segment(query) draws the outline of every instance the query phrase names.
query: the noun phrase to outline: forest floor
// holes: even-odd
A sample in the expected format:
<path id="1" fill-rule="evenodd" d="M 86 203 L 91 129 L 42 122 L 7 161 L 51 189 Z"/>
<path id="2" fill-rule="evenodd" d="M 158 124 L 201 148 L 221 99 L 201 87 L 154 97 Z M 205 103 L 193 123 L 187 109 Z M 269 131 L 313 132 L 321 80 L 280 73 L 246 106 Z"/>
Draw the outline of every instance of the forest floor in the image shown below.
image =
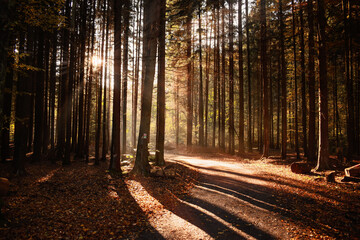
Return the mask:
<path id="1" fill-rule="evenodd" d="M 337 180 L 335 183 L 327 183 L 323 174 L 300 175 L 292 173 L 288 163 L 272 159 L 260 159 L 259 155 L 254 154 L 242 158 L 195 148 L 193 151 L 177 150 L 166 154 L 167 167 L 174 169 L 176 173 L 174 177 L 138 177 L 126 175 L 122 178 L 107 170 L 108 163 L 101 162 L 100 166 L 89 165 L 77 160 L 69 166 L 61 166 L 60 162 L 54 164 L 44 162 L 26 165 L 28 174 L 22 178 L 8 175 L 10 164 L 0 165 L 0 176 L 10 178 L 11 188 L 9 195 L 4 198 L 3 214 L 8 221 L 0 228 L 0 239 L 360 239 L 360 184 L 342 183 Z"/>

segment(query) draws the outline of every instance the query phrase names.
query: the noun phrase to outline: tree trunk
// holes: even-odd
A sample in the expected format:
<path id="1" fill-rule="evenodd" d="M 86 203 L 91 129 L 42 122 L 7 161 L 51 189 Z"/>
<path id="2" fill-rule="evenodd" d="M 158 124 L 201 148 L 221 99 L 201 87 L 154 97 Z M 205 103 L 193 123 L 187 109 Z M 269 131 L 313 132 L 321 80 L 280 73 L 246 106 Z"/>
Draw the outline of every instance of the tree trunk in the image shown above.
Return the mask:
<path id="1" fill-rule="evenodd" d="M 235 151 L 235 138 L 234 117 L 234 57 L 233 40 L 234 36 L 233 27 L 233 16 L 234 18 L 233 9 L 233 1 L 229 2 L 229 12 L 230 10 L 229 17 L 229 55 L 230 53 L 229 60 L 229 112 L 229 153 L 234 155 Z"/>
<path id="2" fill-rule="evenodd" d="M 136 53 L 135 74 L 134 85 L 133 100 L 133 104 L 132 109 L 133 107 L 132 116 L 132 138 L 133 148 L 137 147 L 136 146 L 136 141 L 137 121 L 137 116 L 138 96 L 139 74 L 140 54 L 141 49 L 140 44 L 140 33 L 142 18 L 142 2 L 143 1 L 139 0 L 140 4 L 140 8 L 138 7 L 139 11 L 138 9 L 139 14 L 137 14 L 137 30 L 136 49 Z"/>
<path id="3" fill-rule="evenodd" d="M 225 130 L 226 108 L 225 101 L 226 77 L 226 62 L 225 35 L 225 7 L 223 7 L 221 13 L 221 47 L 222 51 L 221 58 L 221 67 L 222 65 L 221 72 L 221 84 L 220 82 L 221 87 L 221 91 L 219 92 L 221 97 L 220 103 L 221 103 L 219 106 L 221 110 L 221 122 L 220 127 L 221 125 L 220 136 L 220 145 L 221 149 L 225 150 Z"/>
<path id="4" fill-rule="evenodd" d="M 295 95 L 295 103 L 294 101 L 295 106 L 294 110 L 295 114 L 295 120 L 294 118 L 295 124 L 295 147 L 296 155 L 297 159 L 300 159 L 299 145 L 298 138 L 298 95 L 297 76 L 297 66 L 296 51 L 297 53 L 296 46 L 296 26 L 295 9 L 294 0 L 292 0 L 292 23 L 293 43 L 293 47 L 294 67 L 294 81 L 295 89 L 294 87 Z"/>
<path id="5" fill-rule="evenodd" d="M 282 110 L 282 136 L 281 157 L 282 159 L 286 159 L 287 151 L 287 93 L 286 84 L 287 80 L 286 69 L 285 52 L 284 39 L 284 29 L 285 29 L 283 17 L 283 13 L 282 4 L 283 0 L 279 0 L 279 9 L 280 31 L 280 43 L 281 65 L 281 98 L 281 102 L 282 102 L 281 106 Z"/>
<path id="6" fill-rule="evenodd" d="M 303 142 L 303 146 L 304 154 L 307 158 L 308 154 L 307 139 L 307 113 L 306 94 L 306 90 L 305 69 L 305 54 L 304 33 L 304 29 L 303 8 L 303 0 L 299 0 L 300 6 L 299 12 L 300 20 L 300 54 L 301 76 L 301 87 L 302 109 L 302 120 Z"/>
<path id="7" fill-rule="evenodd" d="M 133 170 L 134 174 L 149 175 L 150 166 L 148 160 L 148 144 L 150 131 L 151 109 L 152 101 L 153 83 L 155 71 L 156 58 L 157 40 L 158 32 L 157 27 L 159 16 L 158 1 L 154 2 L 149 0 L 144 0 L 144 26 L 143 34 L 144 32 L 143 40 L 144 44 L 143 61 L 144 77 L 141 100 L 141 116 L 139 133 L 137 150 L 135 164 Z"/>
<path id="8" fill-rule="evenodd" d="M 314 58 L 315 54 L 314 43 L 314 27 L 313 4 L 313 0 L 308 0 L 308 4 L 307 8 L 308 14 L 308 23 L 309 27 L 308 44 L 309 53 L 308 54 L 308 69 L 309 75 L 308 73 L 309 93 L 309 126 L 308 130 L 309 134 L 308 147 L 308 161 L 314 164 L 316 156 L 316 150 L 315 127 L 315 65 Z"/>
<path id="9" fill-rule="evenodd" d="M 17 86 L 16 108 L 15 117 L 15 146 L 13 160 L 13 170 L 16 175 L 21 175 L 25 174 L 25 169 L 24 164 L 26 155 L 27 145 L 27 136 L 29 132 L 28 129 L 29 125 L 28 125 L 30 114 L 29 115 L 30 103 L 30 93 L 32 84 L 24 73 L 19 73 L 18 77 Z M 19 54 L 24 53 L 25 36 L 21 32 L 19 42 Z M 27 45 L 26 49 L 28 50 L 32 49 L 32 33 L 28 32 L 27 41 Z M 27 63 L 31 57 L 29 52 L 26 51 L 27 54 L 25 62 Z M 21 64 L 21 58 L 19 61 Z"/>
<path id="10" fill-rule="evenodd" d="M 79 82 L 80 80 L 79 99 L 79 113 L 78 136 L 78 146 L 77 157 L 82 158 L 84 154 L 84 131 L 83 127 L 84 121 L 84 92 L 85 70 L 85 60 L 86 46 L 87 26 L 86 22 L 87 16 L 87 1 L 82 1 L 81 4 L 81 22 L 82 20 L 80 31 L 80 45 L 81 43 L 80 50 L 80 77 Z"/>
<path id="11" fill-rule="evenodd" d="M 261 73 L 263 84 L 263 106 L 264 112 L 263 110 L 264 126 L 264 140 L 263 157 L 269 157 L 270 135 L 270 130 L 269 107 L 269 81 L 267 71 L 267 56 L 266 21 L 266 7 L 265 0 L 261 0 L 260 5 L 260 11 L 261 33 Z"/>
<path id="12" fill-rule="evenodd" d="M 186 20 L 186 24 L 187 52 L 187 62 L 188 60 L 187 67 L 187 80 L 188 78 L 187 85 L 187 145 L 189 148 L 192 144 L 192 135 L 193 115 L 193 111 L 192 92 L 192 87 L 193 83 L 191 71 L 192 66 L 192 62 L 191 57 L 192 57 L 191 48 L 191 35 L 192 37 L 191 30 L 191 26 L 192 19 L 191 15 L 188 15 Z"/>
<path id="13" fill-rule="evenodd" d="M 129 40 L 130 28 L 129 30 L 130 12 L 130 4 L 131 4 L 130 0 L 125 0 L 124 11 L 124 35 L 123 64 L 123 84 L 122 93 L 123 91 L 122 100 L 122 110 L 123 114 L 122 119 L 123 126 L 122 131 L 122 152 L 125 153 L 127 152 L 127 147 L 126 145 L 127 141 L 126 137 L 127 121 L 127 92 L 128 70 L 128 63 L 129 43 L 128 45 Z"/>
<path id="14" fill-rule="evenodd" d="M 243 60 L 243 39 L 242 18 L 242 0 L 238 0 L 238 17 L 239 39 L 239 137 L 238 135 L 239 141 L 239 149 L 238 147 L 239 154 L 243 154 L 244 152 L 244 120 L 245 122 L 244 115 L 244 81 Z"/>
<path id="15" fill-rule="evenodd" d="M 164 150 L 165 128 L 165 30 L 166 4 L 166 0 L 160 0 L 160 7 L 159 21 L 158 44 L 159 42 L 158 51 L 158 78 L 157 101 L 157 122 L 156 127 L 157 125 L 156 142 L 156 163 L 159 167 L 165 165 L 164 156 Z"/>
<path id="16" fill-rule="evenodd" d="M 108 133 L 107 134 L 108 124 L 108 119 L 107 115 L 108 107 L 107 103 L 108 87 L 107 89 L 108 81 L 108 62 L 109 34 L 110 16 L 110 12 L 109 1 L 106 1 L 104 11 L 106 11 L 106 23 L 105 44 L 105 58 L 103 63 L 104 65 L 104 96 L 103 103 L 104 101 L 103 114 L 103 125 L 102 132 L 103 136 L 102 137 L 103 141 L 102 152 L 102 158 L 101 156 L 102 161 L 106 161 L 106 157 L 108 150 L 108 143 L 107 139 Z"/>
<path id="17" fill-rule="evenodd" d="M 351 70 L 351 63 L 350 59 L 352 54 L 350 48 L 351 41 L 350 36 L 350 28 L 349 19 L 351 18 L 351 14 L 350 1 L 348 0 L 343 0 L 344 27 L 345 43 L 345 72 L 346 84 L 347 108 L 348 112 L 347 127 L 347 135 L 348 149 L 347 156 L 348 160 L 351 160 L 353 155 L 355 151 L 355 134 L 354 127 L 355 129 L 354 118 L 354 103 L 353 88 L 353 84 Z"/>
<path id="18" fill-rule="evenodd" d="M 248 0 L 245 0 L 245 4 L 246 24 L 246 36 L 247 56 L 247 70 L 248 90 L 248 137 L 247 142 L 248 140 L 248 151 L 252 153 L 252 124 L 251 119 L 252 121 L 251 106 L 251 71 L 250 52 L 250 46 L 249 27 L 249 19 L 248 8 L 249 8 L 248 4 Z"/>
<path id="19" fill-rule="evenodd" d="M 326 41 L 325 28 L 326 24 L 325 11 L 326 5 L 324 0 L 318 0 L 318 28 L 319 50 L 319 78 L 320 82 L 319 91 L 319 151 L 317 165 L 315 169 L 318 171 L 329 169 L 329 153 L 328 130 L 328 100 L 327 77 L 327 64 Z"/>
<path id="20" fill-rule="evenodd" d="M 112 153 L 110 165 L 110 169 L 115 169 L 121 173 L 120 160 L 121 153 L 120 150 L 120 105 L 121 95 L 120 97 L 121 89 L 121 35 L 122 25 L 121 20 L 122 16 L 122 5 L 123 1 L 113 0 L 114 18 L 114 85 L 113 108 L 113 118 L 112 141 Z"/>
<path id="21" fill-rule="evenodd" d="M 201 9 L 199 6 L 199 73 L 200 77 L 199 82 L 199 144 L 200 146 L 204 146 L 204 116 L 203 89 L 203 83 L 202 64 L 202 41 L 201 37 L 202 33 L 201 18 Z"/>
<path id="22" fill-rule="evenodd" d="M 38 31 L 39 39 L 38 37 L 37 60 L 37 67 L 42 70 L 36 73 L 36 80 L 35 115 L 35 123 L 34 144 L 34 150 L 33 161 L 41 161 L 42 157 L 43 140 L 44 108 L 44 83 L 45 79 L 44 68 L 44 31 L 39 29 Z"/>
<path id="23" fill-rule="evenodd" d="M 10 149 L 9 145 L 10 139 L 10 130 L 11 116 L 12 96 L 14 80 L 14 57 L 10 55 L 11 56 L 7 56 L 7 62 L 6 60 L 7 68 L 7 72 L 5 77 L 3 95 L 3 105 L 2 112 L 3 116 L 2 126 L 0 126 L 1 131 L 1 161 L 4 162 L 10 157 Z M 10 41 L 9 47 L 11 50 L 13 53 L 15 44 Z"/>

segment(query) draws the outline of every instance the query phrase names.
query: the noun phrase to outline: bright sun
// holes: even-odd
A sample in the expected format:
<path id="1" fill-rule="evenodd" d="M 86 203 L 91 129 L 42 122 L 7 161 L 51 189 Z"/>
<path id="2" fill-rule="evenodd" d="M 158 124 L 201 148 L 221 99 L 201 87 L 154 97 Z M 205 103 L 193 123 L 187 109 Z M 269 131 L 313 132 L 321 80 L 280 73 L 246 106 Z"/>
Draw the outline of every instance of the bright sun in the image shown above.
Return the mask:
<path id="1" fill-rule="evenodd" d="M 99 57 L 95 55 L 92 57 L 92 63 L 95 68 L 100 67 L 102 63 L 102 59 Z"/>

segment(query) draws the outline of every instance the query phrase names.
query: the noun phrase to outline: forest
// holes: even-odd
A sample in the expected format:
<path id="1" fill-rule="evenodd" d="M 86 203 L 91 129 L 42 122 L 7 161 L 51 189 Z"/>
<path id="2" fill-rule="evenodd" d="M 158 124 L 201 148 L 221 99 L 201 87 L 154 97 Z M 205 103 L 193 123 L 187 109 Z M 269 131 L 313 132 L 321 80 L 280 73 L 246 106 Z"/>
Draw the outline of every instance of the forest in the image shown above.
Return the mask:
<path id="1" fill-rule="evenodd" d="M 0 0 L 0 239 L 56 238 L 93 239 L 105 238 L 124 239 L 275 239 L 303 238 L 355 239 L 359 236 L 360 212 L 360 155 L 360 2 L 355 0 L 62 0 Z M 47 221 L 54 224 L 41 228 Z M 237 210 L 229 208 L 233 203 Z"/>

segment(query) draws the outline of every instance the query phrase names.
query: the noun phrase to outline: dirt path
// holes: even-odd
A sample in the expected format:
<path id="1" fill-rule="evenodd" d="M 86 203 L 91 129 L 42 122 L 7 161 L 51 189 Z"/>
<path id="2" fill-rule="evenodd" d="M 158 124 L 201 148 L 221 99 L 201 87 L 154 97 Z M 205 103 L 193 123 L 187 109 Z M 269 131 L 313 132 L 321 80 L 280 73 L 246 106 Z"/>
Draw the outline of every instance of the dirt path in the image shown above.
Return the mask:
<path id="1" fill-rule="evenodd" d="M 298 190 L 303 186 L 287 183 L 288 179 L 276 180 L 261 170 L 258 165 L 224 155 L 223 157 L 218 155 L 206 154 L 189 156 L 172 154 L 167 154 L 167 161 L 181 164 L 199 170 L 199 179 L 188 195 L 184 197 L 176 197 L 176 206 L 162 202 L 162 197 L 151 192 L 149 201 L 158 207 L 162 205 L 163 209 L 160 214 L 156 214 L 149 219 L 150 223 L 164 239 L 304 239 L 334 239 L 340 237 L 346 237 L 334 226 L 329 226 L 326 221 L 317 216 L 317 211 L 327 212 L 329 208 L 334 210 L 334 214 L 344 214 L 332 205 L 325 202 L 331 197 L 320 191 L 308 189 L 305 191 L 314 193 L 318 200 L 292 194 L 290 190 L 283 196 L 274 185 L 281 188 L 289 186 Z M 326 198 L 323 203 L 318 195 Z M 141 240 L 147 236 L 139 236 Z M 349 235 L 349 239 L 356 239 Z M 324 207 L 319 209 L 320 204 Z M 292 198 L 297 200 L 292 202 Z M 310 206 L 306 205 L 310 202 Z"/>

